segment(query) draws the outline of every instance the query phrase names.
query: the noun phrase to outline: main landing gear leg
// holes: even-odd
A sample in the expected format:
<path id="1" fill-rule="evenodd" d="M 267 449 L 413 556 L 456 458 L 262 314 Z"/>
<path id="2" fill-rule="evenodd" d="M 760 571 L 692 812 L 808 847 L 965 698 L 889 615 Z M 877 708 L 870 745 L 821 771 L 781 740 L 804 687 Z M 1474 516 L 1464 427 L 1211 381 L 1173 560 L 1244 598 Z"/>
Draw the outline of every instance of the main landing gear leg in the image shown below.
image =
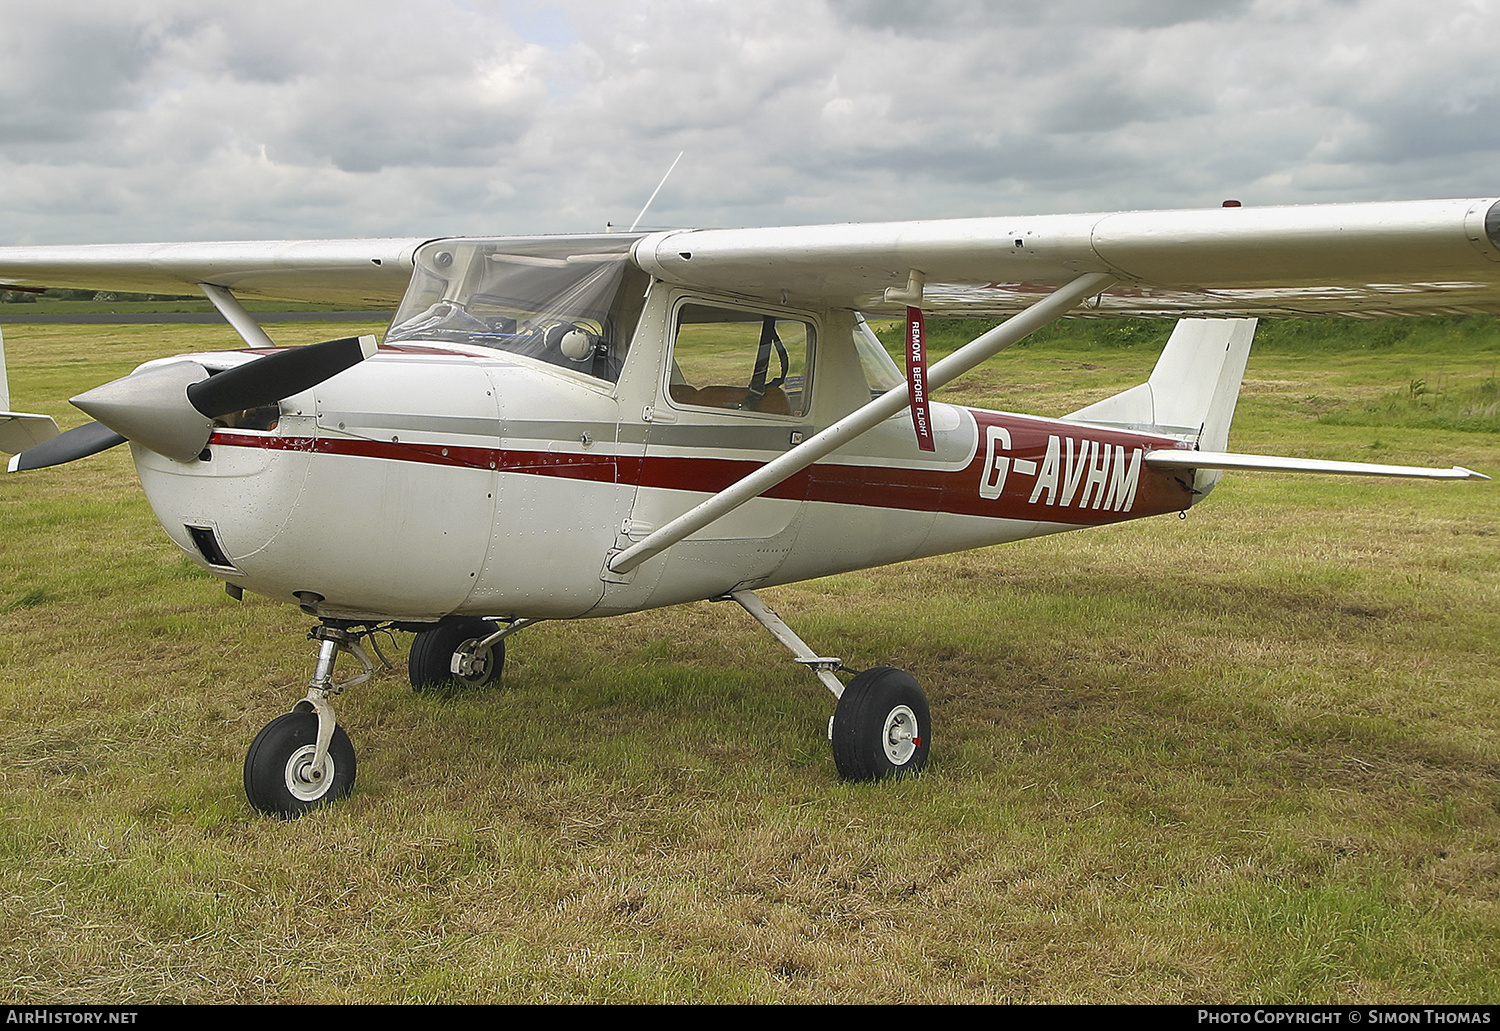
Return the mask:
<path id="1" fill-rule="evenodd" d="M 930 748 L 930 715 L 925 693 L 912 675 L 893 667 L 879 667 L 861 672 L 849 669 L 837 658 L 820 657 L 751 591 L 743 590 L 728 595 L 793 653 L 796 660 L 814 672 L 839 702 L 828 728 L 839 776 L 848 781 L 868 781 L 917 775 L 926 766 Z M 834 674 L 837 670 L 856 674 L 846 687 Z"/>
<path id="2" fill-rule="evenodd" d="M 248 750 L 244 767 L 244 784 L 248 801 L 260 812 L 287 820 L 340 799 L 352 790 L 356 772 L 355 752 L 346 732 L 338 726 L 330 699 L 346 688 L 368 681 L 376 669 L 361 645 L 357 635 L 344 628 L 325 623 L 309 632 L 309 638 L 320 642 L 316 668 L 306 697 L 292 711 L 271 721 L 261 730 Z M 362 673 L 338 682 L 332 677 L 339 652 L 351 654 L 362 665 Z"/>

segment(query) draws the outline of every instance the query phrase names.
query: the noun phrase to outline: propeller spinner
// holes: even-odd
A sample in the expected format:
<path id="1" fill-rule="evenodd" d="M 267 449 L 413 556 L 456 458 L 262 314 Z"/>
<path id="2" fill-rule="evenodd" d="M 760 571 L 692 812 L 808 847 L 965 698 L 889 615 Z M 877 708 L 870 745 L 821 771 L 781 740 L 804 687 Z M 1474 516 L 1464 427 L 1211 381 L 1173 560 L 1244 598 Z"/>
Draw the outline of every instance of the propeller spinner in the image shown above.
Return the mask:
<path id="1" fill-rule="evenodd" d="M 12 457 L 8 469 L 13 472 L 60 464 L 91 455 L 128 440 L 180 462 L 193 461 L 202 451 L 212 434 L 215 418 L 273 403 L 314 386 L 373 355 L 378 347 L 372 335 L 332 340 L 273 353 L 231 369 L 212 373 L 196 362 L 182 361 L 125 376 L 72 398 L 70 402 L 98 421 L 77 427 Z"/>

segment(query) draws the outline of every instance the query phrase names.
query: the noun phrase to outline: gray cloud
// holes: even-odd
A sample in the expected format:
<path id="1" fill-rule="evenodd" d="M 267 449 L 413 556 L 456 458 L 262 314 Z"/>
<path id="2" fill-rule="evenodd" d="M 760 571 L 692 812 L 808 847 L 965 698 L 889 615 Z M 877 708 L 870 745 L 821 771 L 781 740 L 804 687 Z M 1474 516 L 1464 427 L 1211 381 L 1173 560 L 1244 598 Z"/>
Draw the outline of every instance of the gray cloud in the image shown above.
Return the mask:
<path id="1" fill-rule="evenodd" d="M 40 18 L 36 7 L 7 16 L 6 33 L 0 37 L 0 139 L 8 149 L 17 145 L 50 144 L 82 139 L 102 131 L 105 114 L 137 105 L 141 92 L 140 75 L 154 61 L 159 44 L 146 24 L 63 17 L 54 21 Z"/>
<path id="2" fill-rule="evenodd" d="M 738 225 L 1213 204 L 1230 195 L 1257 204 L 1492 193 L 1500 134 L 1488 114 L 1500 89 L 1487 41 L 1500 37 L 1500 11 L 1492 0 L 1443 0 L 1420 7 L 1400 0 L 1242 0 L 1053 0 L 999 5 L 971 0 L 763 0 L 754 4 L 684 0 L 633 3 L 422 0 L 304 5 L 268 0 L 212 8 L 185 0 L 141 0 L 129 6 L 77 3 L 17 10 L 0 45 L 0 230 L 12 242 L 416 233 L 577 231 L 630 222 L 678 150 L 687 154 L 646 218 L 649 224 Z"/>
<path id="3" fill-rule="evenodd" d="M 1125 26 L 1148 29 L 1189 22 L 1234 20 L 1251 6 L 1251 0 L 1217 0 L 1208 4 L 1200 0 L 1010 0 L 1002 7 L 988 0 L 830 0 L 830 7 L 840 19 L 851 25 L 917 37 L 946 38 L 1003 27 L 1025 29 L 1052 27 L 1066 31 L 1083 26 Z"/>

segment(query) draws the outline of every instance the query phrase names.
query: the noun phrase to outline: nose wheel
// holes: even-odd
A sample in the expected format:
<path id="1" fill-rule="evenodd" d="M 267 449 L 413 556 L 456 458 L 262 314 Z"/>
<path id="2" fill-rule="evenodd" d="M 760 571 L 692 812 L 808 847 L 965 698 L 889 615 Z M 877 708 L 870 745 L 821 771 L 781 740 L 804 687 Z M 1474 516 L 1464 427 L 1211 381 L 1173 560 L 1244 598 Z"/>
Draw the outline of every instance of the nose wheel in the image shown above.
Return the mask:
<path id="1" fill-rule="evenodd" d="M 359 642 L 376 631 L 370 627 L 358 628 L 327 621 L 309 632 L 309 638 L 319 642 L 319 656 L 306 698 L 296 704 L 292 712 L 275 718 L 260 731 L 247 752 L 244 767 L 244 787 L 251 806 L 267 815 L 290 819 L 340 799 L 351 792 L 356 774 L 355 752 L 347 733 L 338 725 L 330 699 L 345 688 L 367 681 L 375 672 L 375 667 Z M 342 680 L 334 680 L 334 669 L 339 653 L 348 653 L 360 662 L 363 672 Z"/>
<path id="2" fill-rule="evenodd" d="M 343 727 L 335 727 L 321 763 L 317 761 L 318 716 L 312 712 L 291 712 L 274 719 L 263 728 L 249 748 L 244 764 L 244 786 L 248 800 L 258 810 L 268 815 L 291 819 L 344 797 L 352 790 L 356 773 L 355 751 Z"/>

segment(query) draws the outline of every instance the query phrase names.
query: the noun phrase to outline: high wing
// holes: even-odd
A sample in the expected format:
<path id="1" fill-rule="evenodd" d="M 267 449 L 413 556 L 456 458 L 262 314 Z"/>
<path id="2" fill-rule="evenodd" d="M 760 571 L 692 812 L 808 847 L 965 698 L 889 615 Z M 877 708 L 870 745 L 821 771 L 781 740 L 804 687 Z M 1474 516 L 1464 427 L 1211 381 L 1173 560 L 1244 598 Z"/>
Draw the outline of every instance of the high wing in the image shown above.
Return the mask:
<path id="1" fill-rule="evenodd" d="M 1083 274 L 1108 274 L 1116 283 L 1071 314 L 1101 317 L 1176 317 L 1192 314 L 1232 317 L 1342 315 L 1361 317 L 1500 312 L 1500 200 L 1476 199 L 1034 216 L 744 229 L 673 230 L 646 235 L 634 247 L 635 260 L 648 272 L 671 283 L 779 303 L 831 305 L 870 312 L 899 313 L 913 271 L 926 278 L 921 307 L 934 314 L 1001 316 L 1012 315 Z M 143 292 L 194 292 L 205 282 L 244 297 L 387 305 L 399 301 L 413 268 L 413 253 L 426 237 L 355 240 L 0 247 L 0 286 L 73 287 Z"/>
<path id="2" fill-rule="evenodd" d="M 926 278 L 921 306 L 931 313 L 984 316 L 1012 315 L 1069 281 L 1090 273 L 1107 273 L 1118 282 L 1072 315 L 1173 317 L 1194 314 L 1228 317 L 1375 316 L 1500 312 L 1500 202 L 1484 199 L 1111 213 L 760 229 L 669 231 L 649 235 L 636 246 L 636 259 L 648 272 L 670 282 L 792 304 L 815 301 L 873 313 L 901 313 L 901 293 L 914 270 Z"/>
<path id="3" fill-rule="evenodd" d="M 96 289 L 146 293 L 196 294 L 204 282 L 230 290 L 239 297 L 332 303 L 396 305 L 404 293 L 413 268 L 413 253 L 427 238 L 388 238 L 343 240 L 120 244 L 0 247 L 0 290 L 9 286 Z"/>
<path id="4" fill-rule="evenodd" d="M 941 313 L 1013 316 L 928 369 L 926 387 L 936 389 L 1047 322 L 1064 315 L 1160 317 L 1203 314 L 1225 317 L 1335 315 L 1374 316 L 1500 312 L 1500 201 L 1469 200 L 1113 214 L 747 230 L 678 231 L 654 234 L 635 245 L 636 263 L 662 280 L 788 303 L 815 301 L 871 312 L 898 312 L 908 303 Z M 624 574 L 832 452 L 910 403 L 909 393 L 899 386 L 827 427 L 612 557 L 608 569 Z M 1374 475 L 1475 476 L 1468 470 L 1429 471 L 1353 465 L 1310 467 L 1295 461 L 1216 453 L 1198 468 L 1265 468 Z M 1232 398 L 1237 393 L 1249 339 L 1234 363 Z M 1152 452 L 1163 466 L 1175 460 L 1162 452 Z"/>

